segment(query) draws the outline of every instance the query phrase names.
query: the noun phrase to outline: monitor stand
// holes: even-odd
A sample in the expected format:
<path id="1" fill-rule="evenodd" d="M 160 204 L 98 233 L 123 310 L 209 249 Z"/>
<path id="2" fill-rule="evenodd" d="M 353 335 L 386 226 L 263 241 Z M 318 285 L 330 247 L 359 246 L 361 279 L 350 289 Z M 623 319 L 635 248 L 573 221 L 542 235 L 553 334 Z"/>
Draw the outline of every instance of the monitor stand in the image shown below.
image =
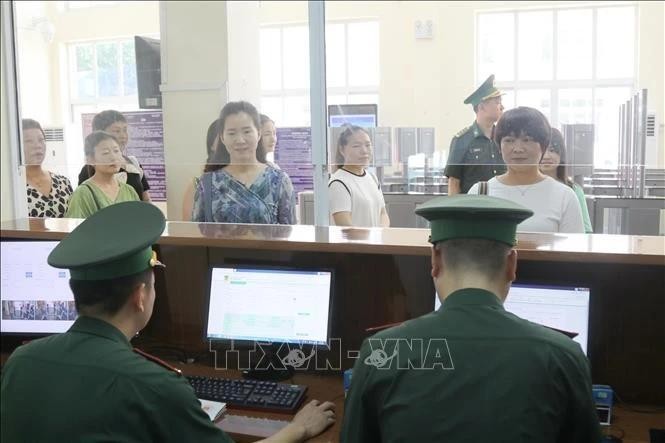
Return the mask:
<path id="1" fill-rule="evenodd" d="M 251 369 L 242 371 L 243 377 L 250 379 L 264 381 L 283 381 L 292 378 L 294 374 L 294 368 L 283 364 L 277 353 L 277 350 L 273 345 L 262 349 L 265 355 L 259 360 L 260 366 L 257 364 L 253 364 Z"/>

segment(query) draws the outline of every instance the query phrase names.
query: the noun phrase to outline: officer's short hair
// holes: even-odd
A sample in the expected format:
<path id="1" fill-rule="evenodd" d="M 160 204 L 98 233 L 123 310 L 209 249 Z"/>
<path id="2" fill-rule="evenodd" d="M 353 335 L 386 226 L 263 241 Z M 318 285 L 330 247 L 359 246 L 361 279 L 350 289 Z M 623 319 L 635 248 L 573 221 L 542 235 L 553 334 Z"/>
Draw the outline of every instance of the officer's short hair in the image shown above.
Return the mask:
<path id="1" fill-rule="evenodd" d="M 93 117 L 92 126 L 93 131 L 103 131 L 113 124 L 119 122 L 126 123 L 127 121 L 125 117 L 119 112 L 115 110 L 106 110 L 97 114 Z"/>
<path id="2" fill-rule="evenodd" d="M 519 107 L 505 111 L 497 123 L 494 134 L 494 140 L 496 144 L 500 146 L 503 137 L 512 136 L 518 137 L 524 134 L 532 138 L 539 143 L 543 154 L 544 154 L 550 144 L 551 132 L 551 127 L 547 119 L 539 110 L 529 107 Z"/>
<path id="3" fill-rule="evenodd" d="M 74 296 L 76 310 L 80 315 L 82 311 L 90 310 L 97 314 L 115 315 L 122 308 L 138 285 L 143 284 L 150 285 L 150 276 L 153 271 L 153 267 L 135 274 L 111 279 L 101 280 L 82 280 L 70 279 L 69 284 Z"/>
<path id="4" fill-rule="evenodd" d="M 454 272 L 472 271 L 488 277 L 494 277 L 501 273 L 505 267 L 507 257 L 511 247 L 504 243 L 492 240 L 472 238 L 474 239 L 452 239 L 436 243 L 435 249 L 440 252 L 442 258 L 446 266 Z"/>

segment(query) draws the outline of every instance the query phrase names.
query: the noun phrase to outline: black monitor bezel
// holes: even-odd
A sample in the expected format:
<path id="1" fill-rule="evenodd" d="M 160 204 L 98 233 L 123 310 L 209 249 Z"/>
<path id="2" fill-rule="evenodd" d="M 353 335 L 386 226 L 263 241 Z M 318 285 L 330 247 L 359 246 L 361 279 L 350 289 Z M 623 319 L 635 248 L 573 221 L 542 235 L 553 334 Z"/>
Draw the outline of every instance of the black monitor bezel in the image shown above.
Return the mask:
<path id="1" fill-rule="evenodd" d="M 350 116 L 357 115 L 373 114 L 375 119 L 375 127 L 379 127 L 378 116 L 378 105 L 376 104 L 366 103 L 368 104 L 350 104 L 328 105 L 328 110 L 327 121 L 329 128 L 331 125 L 331 116 L 350 115 Z M 361 112 L 365 110 L 368 112 Z"/>
<path id="2" fill-rule="evenodd" d="M 159 39 L 136 35 L 134 38 L 134 44 L 138 101 L 139 109 L 162 109 L 162 94 L 160 89 L 161 77 L 161 40 Z M 151 55 L 159 63 L 151 65 L 147 60 L 146 54 Z M 156 105 L 149 105 L 146 103 L 148 99 L 156 99 Z M 146 91 L 148 86 L 155 86 L 150 91 Z M 153 80 L 157 80 L 157 85 Z"/>
<path id="3" fill-rule="evenodd" d="M 0 327 L 0 336 L 5 337 L 11 337 L 15 340 L 23 338 L 30 340 L 63 333 L 67 331 L 49 332 L 34 332 L 12 331 L 2 331 Z M 52 242 L 59 243 L 61 239 L 31 238 L 19 238 L 3 237 L 0 243 L 41 243 Z M 0 302 L 2 301 L 2 297 L 0 294 Z M 76 321 L 73 319 L 72 324 Z M 73 293 L 72 298 L 73 300 Z"/>
<path id="4" fill-rule="evenodd" d="M 317 349 L 324 350 L 330 348 L 330 342 L 332 338 L 332 329 L 334 308 L 335 280 L 335 268 L 316 266 L 251 264 L 245 263 L 217 263 L 208 266 L 206 286 L 206 299 L 202 334 L 204 340 L 210 343 L 229 343 L 243 347 L 250 347 L 255 344 L 268 345 L 279 345 L 284 344 L 296 346 L 309 349 Z M 255 269 L 260 270 L 302 271 L 309 272 L 329 272 L 331 277 L 330 280 L 328 311 L 328 321 L 325 344 L 298 342 L 270 342 L 250 340 L 239 340 L 224 338 L 212 338 L 208 336 L 208 326 L 211 294 L 212 274 L 215 268 Z"/>

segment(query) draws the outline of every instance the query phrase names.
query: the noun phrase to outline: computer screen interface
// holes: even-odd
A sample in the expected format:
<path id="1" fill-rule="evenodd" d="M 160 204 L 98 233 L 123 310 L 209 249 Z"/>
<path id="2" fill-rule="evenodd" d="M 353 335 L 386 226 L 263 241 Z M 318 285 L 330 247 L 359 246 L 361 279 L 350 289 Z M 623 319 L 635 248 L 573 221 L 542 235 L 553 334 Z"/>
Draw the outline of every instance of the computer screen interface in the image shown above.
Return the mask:
<path id="1" fill-rule="evenodd" d="M 69 287 L 69 271 L 48 266 L 47 257 L 59 242 L 53 241 L 2 241 L 0 245 L 1 251 L 1 289 L 0 293 L 2 316 L 0 331 L 4 334 L 28 335 L 61 333 L 67 331 L 77 317 L 73 296 Z"/>
<path id="2" fill-rule="evenodd" d="M 584 353 L 587 354 L 590 291 L 588 288 L 513 284 L 504 303 L 504 307 L 507 311 L 527 320 L 549 327 L 578 334 L 573 340 L 579 343 Z M 439 310 L 440 302 L 437 294 L 435 292 L 435 310 Z"/>
<path id="3" fill-rule="evenodd" d="M 332 270 L 296 269 L 238 266 L 220 266 L 211 268 L 206 331 L 207 338 L 211 340 L 226 340 L 277 343 L 290 343 L 321 346 L 328 346 L 330 330 L 331 294 L 333 275 Z"/>

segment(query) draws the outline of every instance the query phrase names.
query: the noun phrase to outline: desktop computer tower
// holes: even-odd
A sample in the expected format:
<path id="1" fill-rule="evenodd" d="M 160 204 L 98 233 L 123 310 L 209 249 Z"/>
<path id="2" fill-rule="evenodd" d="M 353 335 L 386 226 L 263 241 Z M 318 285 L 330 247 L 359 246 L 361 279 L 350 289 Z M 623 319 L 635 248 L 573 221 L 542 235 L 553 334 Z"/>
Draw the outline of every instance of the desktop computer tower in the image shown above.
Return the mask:
<path id="1" fill-rule="evenodd" d="M 576 183 L 583 185 L 583 177 L 590 177 L 593 173 L 594 145 L 594 125 L 590 124 L 564 124 L 562 127 L 562 133 L 564 137 L 566 147 L 568 170 L 568 174 L 573 177 Z"/>
<path id="2" fill-rule="evenodd" d="M 417 143 L 418 141 L 417 149 L 418 153 L 422 153 L 426 155 L 426 157 L 431 158 L 434 152 L 435 148 L 435 129 L 431 127 L 425 127 L 421 128 L 417 128 Z"/>

